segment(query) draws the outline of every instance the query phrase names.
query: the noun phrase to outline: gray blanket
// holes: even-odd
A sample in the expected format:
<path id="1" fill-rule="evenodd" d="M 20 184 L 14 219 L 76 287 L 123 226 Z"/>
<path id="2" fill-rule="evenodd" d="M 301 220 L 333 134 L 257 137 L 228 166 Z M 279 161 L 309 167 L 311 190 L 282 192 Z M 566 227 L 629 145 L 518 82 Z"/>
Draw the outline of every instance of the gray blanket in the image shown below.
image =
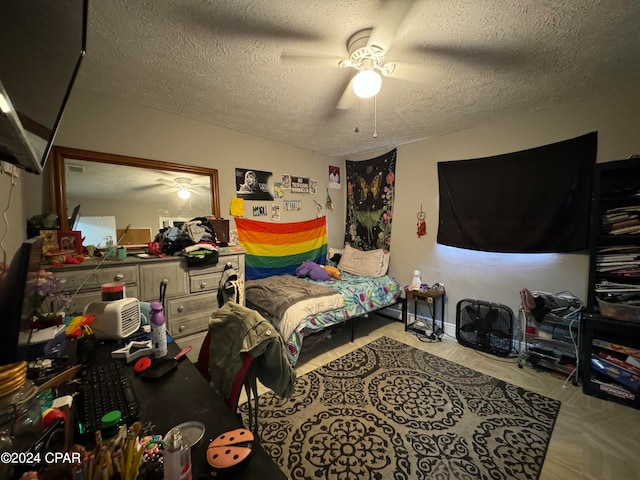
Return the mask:
<path id="1" fill-rule="evenodd" d="M 292 275 L 279 275 L 262 279 L 254 280 L 249 280 L 245 282 L 245 298 L 247 302 L 265 312 L 271 317 L 275 319 L 281 319 L 288 308 L 289 308 L 297 302 L 304 299 L 321 297 L 336 294 L 336 290 L 320 285 L 305 281 Z"/>

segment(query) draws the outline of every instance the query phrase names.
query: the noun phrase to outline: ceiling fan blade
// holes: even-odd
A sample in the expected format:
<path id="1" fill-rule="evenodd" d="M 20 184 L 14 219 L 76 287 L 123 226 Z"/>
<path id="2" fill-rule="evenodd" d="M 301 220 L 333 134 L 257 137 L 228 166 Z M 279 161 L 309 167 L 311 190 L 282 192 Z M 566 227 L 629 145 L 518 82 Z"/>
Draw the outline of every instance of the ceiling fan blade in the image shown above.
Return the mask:
<path id="1" fill-rule="evenodd" d="M 142 191 L 153 190 L 161 187 L 161 185 L 155 184 L 149 184 L 147 185 L 143 185 L 131 187 L 129 188 L 132 190 L 138 191 Z"/>
<path id="2" fill-rule="evenodd" d="M 389 51 L 399 28 L 407 16 L 416 0 L 386 0 L 383 6 L 377 23 L 374 27 L 369 38 L 367 46 L 377 46 L 381 48 L 385 51 Z"/>
<path id="3" fill-rule="evenodd" d="M 199 8 L 185 6 L 180 2 L 176 2 L 174 18 L 181 19 L 191 29 L 199 29 L 207 33 L 216 34 L 265 39 L 315 41 L 322 40 L 320 36 L 304 29 L 285 24 L 276 20 L 270 21 L 252 14 L 250 9 L 237 7 L 232 3 L 230 7 L 226 7 L 219 2 L 201 2 Z"/>
<path id="4" fill-rule="evenodd" d="M 516 49 L 491 46 L 487 47 L 483 46 L 437 45 L 419 45 L 409 48 L 410 52 L 436 60 L 443 60 L 461 63 L 471 66 L 489 67 L 493 69 L 501 69 L 522 67 L 531 61 L 532 56 L 527 51 L 519 51 Z"/>
<path id="5" fill-rule="evenodd" d="M 351 76 L 340 97 L 337 103 L 336 108 L 341 110 L 345 110 L 355 108 L 356 104 L 356 96 L 353 90 L 352 83 L 353 76 Z"/>
<path id="6" fill-rule="evenodd" d="M 443 79 L 445 72 L 443 67 L 433 64 L 422 64 L 406 62 L 389 62 L 395 65 L 395 68 L 389 77 L 394 79 L 405 80 L 417 83 L 424 83 L 431 84 Z"/>
<path id="7" fill-rule="evenodd" d="M 167 185 L 173 187 L 177 186 L 176 185 L 175 181 L 170 181 L 165 179 L 159 178 L 155 180 L 157 181 L 156 182 L 160 184 Z"/>
<path id="8" fill-rule="evenodd" d="M 335 67 L 339 67 L 339 62 L 345 58 L 343 57 L 339 57 L 334 55 L 318 53 L 311 53 L 307 52 L 298 54 L 294 53 L 283 53 L 280 58 L 283 63 L 315 65 L 320 66 Z"/>

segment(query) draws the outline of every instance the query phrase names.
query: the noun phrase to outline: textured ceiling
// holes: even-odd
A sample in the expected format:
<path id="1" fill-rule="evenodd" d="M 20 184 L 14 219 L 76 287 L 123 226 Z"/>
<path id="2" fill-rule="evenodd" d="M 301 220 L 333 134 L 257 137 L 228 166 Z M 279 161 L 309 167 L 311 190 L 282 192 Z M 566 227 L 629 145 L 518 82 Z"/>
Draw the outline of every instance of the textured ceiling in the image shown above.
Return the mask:
<path id="1" fill-rule="evenodd" d="M 347 57 L 346 40 L 358 30 L 385 25 L 384 11 L 390 1 L 370 0 L 113 0 L 89 2 L 88 49 L 76 84 L 78 88 L 340 158 L 394 146 L 487 123 L 509 115 L 538 110 L 640 83 L 640 2 L 632 0 L 416 0 L 394 35 L 386 60 L 413 63 L 385 78 L 377 100 L 377 138 L 373 138 L 374 127 L 373 100 L 360 100 L 358 108 L 335 109 L 355 70 L 338 68 L 337 59 Z M 282 55 L 324 55 L 315 62 L 283 60 Z"/>

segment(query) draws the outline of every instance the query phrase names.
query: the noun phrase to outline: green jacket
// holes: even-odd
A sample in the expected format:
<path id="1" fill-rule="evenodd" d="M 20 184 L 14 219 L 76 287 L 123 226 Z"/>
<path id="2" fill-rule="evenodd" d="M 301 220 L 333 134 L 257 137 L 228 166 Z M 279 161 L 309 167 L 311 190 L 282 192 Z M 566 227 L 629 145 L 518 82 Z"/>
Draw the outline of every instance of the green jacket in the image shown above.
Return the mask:
<path id="1" fill-rule="evenodd" d="M 286 356 L 284 343 L 276 328 L 256 311 L 232 302 L 228 302 L 213 313 L 209 321 L 209 331 L 211 332 L 210 355 L 209 359 L 211 372 L 218 371 L 222 374 L 222 392 L 225 397 L 229 394 L 235 373 L 239 370 L 243 362 L 241 354 L 248 353 L 254 357 L 254 367 L 249 371 L 265 386 L 271 389 L 280 396 L 289 397 L 293 392 L 296 375 Z"/>

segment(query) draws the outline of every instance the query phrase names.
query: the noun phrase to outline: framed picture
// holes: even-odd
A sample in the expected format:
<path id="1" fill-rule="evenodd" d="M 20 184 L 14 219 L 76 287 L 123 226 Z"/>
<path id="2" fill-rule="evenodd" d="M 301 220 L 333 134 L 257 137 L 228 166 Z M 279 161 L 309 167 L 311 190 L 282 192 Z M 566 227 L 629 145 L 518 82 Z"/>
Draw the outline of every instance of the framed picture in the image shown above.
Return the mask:
<path id="1" fill-rule="evenodd" d="M 50 229 L 51 230 L 40 230 L 40 234 L 43 238 L 42 254 L 46 253 L 51 250 L 55 250 L 59 249 L 58 236 L 58 231 Z"/>
<path id="2" fill-rule="evenodd" d="M 338 189 L 340 188 L 340 168 L 337 166 L 331 166 L 331 165 L 327 168 L 329 168 L 329 182 L 328 186 L 329 188 Z"/>
<path id="3" fill-rule="evenodd" d="M 291 176 L 291 192 L 300 193 L 310 193 L 310 179 L 305 177 Z"/>
<path id="4" fill-rule="evenodd" d="M 83 250 L 82 243 L 81 231 L 58 231 L 58 245 L 61 250 L 75 250 L 77 254 L 81 254 Z"/>
<path id="5" fill-rule="evenodd" d="M 272 172 L 235 168 L 236 186 L 236 197 L 248 200 L 273 200 L 272 186 L 273 182 L 273 176 Z"/>

